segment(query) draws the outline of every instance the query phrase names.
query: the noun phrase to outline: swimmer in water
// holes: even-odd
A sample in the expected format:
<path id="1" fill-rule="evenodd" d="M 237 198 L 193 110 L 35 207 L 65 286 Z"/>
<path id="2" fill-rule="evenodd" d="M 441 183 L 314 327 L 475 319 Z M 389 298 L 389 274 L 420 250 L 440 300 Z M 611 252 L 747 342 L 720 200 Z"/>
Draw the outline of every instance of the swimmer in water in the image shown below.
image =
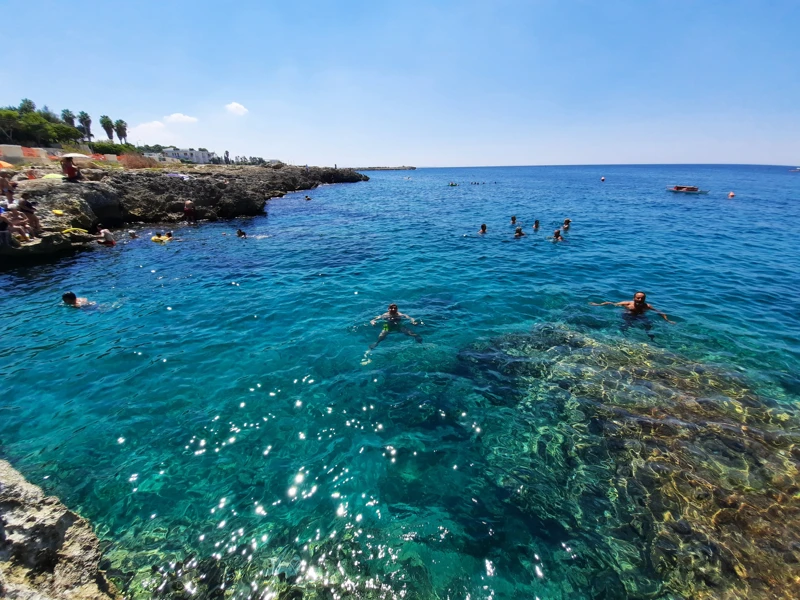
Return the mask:
<path id="1" fill-rule="evenodd" d="M 599 306 L 610 305 L 623 307 L 627 310 L 623 317 L 624 322 L 620 329 L 624 332 L 637 322 L 641 322 L 649 338 L 654 341 L 654 336 L 650 332 L 652 325 L 646 315 L 647 311 L 652 311 L 659 315 L 668 323 L 674 324 L 665 313 L 659 311 L 646 302 L 646 294 L 640 291 L 635 293 L 632 301 L 615 302 L 589 303 L 593 306 Z"/>
<path id="2" fill-rule="evenodd" d="M 241 228 L 237 229 L 237 237 L 242 238 L 247 238 L 247 235 Z"/>
<path id="3" fill-rule="evenodd" d="M 62 299 L 65 304 L 72 307 L 77 308 L 88 306 L 91 304 L 87 298 L 77 297 L 75 293 L 71 292 L 67 292 L 62 295 Z"/>
<path id="4" fill-rule="evenodd" d="M 396 304 L 390 304 L 388 308 L 388 312 L 378 316 L 371 320 L 371 325 L 375 326 L 378 320 L 383 319 L 386 321 L 383 325 L 383 329 L 380 334 L 377 341 L 370 346 L 370 350 L 374 349 L 381 341 L 383 341 L 390 332 L 400 332 L 408 336 L 414 337 L 418 343 L 422 343 L 422 337 L 401 326 L 402 319 L 406 319 L 410 320 L 412 325 L 417 325 L 417 321 L 411 317 L 405 314 L 399 312 Z"/>
<path id="5" fill-rule="evenodd" d="M 487 226 L 486 224 L 482 224 L 478 233 L 482 235 L 487 233 Z"/>
<path id="6" fill-rule="evenodd" d="M 560 229 L 556 229 L 552 237 L 553 242 L 564 242 L 567 240 L 566 239 L 562 237 Z"/>
<path id="7" fill-rule="evenodd" d="M 309 201 L 313 199 L 310 196 L 306 195 L 305 198 L 306 201 Z"/>
<path id="8" fill-rule="evenodd" d="M 523 232 L 522 227 L 517 227 L 515 231 L 514 237 L 517 238 L 519 238 L 524 236 L 527 235 Z"/>
<path id="9" fill-rule="evenodd" d="M 538 219 L 534 221 L 533 228 L 536 231 L 538 231 L 540 224 L 539 220 Z"/>
<path id="10" fill-rule="evenodd" d="M 511 219 L 510 223 L 515 226 L 517 222 L 517 220 L 516 216 L 512 216 Z"/>
<path id="11" fill-rule="evenodd" d="M 570 227 L 571 221 L 572 220 L 567 218 L 567 219 L 564 220 L 562 228 L 565 231 L 569 229 Z"/>

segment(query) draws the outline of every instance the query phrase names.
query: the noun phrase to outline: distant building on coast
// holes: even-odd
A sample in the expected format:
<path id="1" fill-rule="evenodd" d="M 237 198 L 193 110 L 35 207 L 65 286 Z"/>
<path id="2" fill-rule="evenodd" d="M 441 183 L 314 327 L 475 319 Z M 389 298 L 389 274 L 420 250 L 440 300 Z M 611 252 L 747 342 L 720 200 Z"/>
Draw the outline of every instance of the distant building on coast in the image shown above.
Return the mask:
<path id="1" fill-rule="evenodd" d="M 151 158 L 159 162 L 170 163 L 180 163 L 179 159 L 176 159 L 164 156 L 164 154 L 160 153 L 144 153 L 144 157 Z"/>
<path id="2" fill-rule="evenodd" d="M 192 162 L 198 164 L 208 164 L 212 162 L 212 158 L 216 158 L 215 153 L 203 149 L 199 150 L 191 149 L 179 149 L 172 147 L 168 148 L 164 148 L 161 154 L 165 157 L 180 160 Z"/>

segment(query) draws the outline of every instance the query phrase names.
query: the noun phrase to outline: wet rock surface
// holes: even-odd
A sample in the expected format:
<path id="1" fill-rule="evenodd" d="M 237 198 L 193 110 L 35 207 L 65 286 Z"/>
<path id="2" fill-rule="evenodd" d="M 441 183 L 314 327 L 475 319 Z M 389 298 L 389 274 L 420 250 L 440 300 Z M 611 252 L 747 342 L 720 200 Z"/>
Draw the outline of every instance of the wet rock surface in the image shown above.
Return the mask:
<path id="1" fill-rule="evenodd" d="M 800 423 L 791 398 L 775 399 L 755 392 L 742 377 L 641 343 L 604 342 L 557 325 L 542 325 L 529 334 L 511 335 L 461 353 L 461 362 L 485 390 L 490 402 L 515 411 L 512 419 L 497 420 L 495 437 L 487 435 L 483 443 L 495 482 L 509 491 L 508 501 L 565 543 L 573 563 L 569 572 L 575 589 L 590 590 L 598 598 L 788 599 L 800 596 Z"/>
<path id="2" fill-rule="evenodd" d="M 5 461 L 0 460 L 0 597 L 19 598 L 48 598 L 68 600 L 110 600 L 118 597 L 117 591 L 98 568 L 100 557 L 99 541 L 86 521 L 69 510 L 54 497 L 47 497 L 40 488 L 29 483 Z"/>
<path id="3" fill-rule="evenodd" d="M 161 169 L 141 171 L 86 169 L 86 181 L 71 183 L 56 179 L 23 180 L 19 182 L 16 194 L 34 202 L 45 234 L 42 239 L 13 248 L 0 248 L 0 256 L 6 265 L 63 254 L 93 245 L 94 237 L 78 232 L 61 233 L 72 228 L 90 230 L 100 222 L 106 227 L 121 227 L 128 223 L 166 223 L 182 221 L 185 200 L 194 201 L 198 220 L 213 220 L 264 214 L 267 201 L 293 191 L 312 189 L 322 184 L 351 183 L 369 180 L 352 169 L 283 166 L 279 168 L 253 167 L 208 166 L 180 171 L 176 177 Z"/>

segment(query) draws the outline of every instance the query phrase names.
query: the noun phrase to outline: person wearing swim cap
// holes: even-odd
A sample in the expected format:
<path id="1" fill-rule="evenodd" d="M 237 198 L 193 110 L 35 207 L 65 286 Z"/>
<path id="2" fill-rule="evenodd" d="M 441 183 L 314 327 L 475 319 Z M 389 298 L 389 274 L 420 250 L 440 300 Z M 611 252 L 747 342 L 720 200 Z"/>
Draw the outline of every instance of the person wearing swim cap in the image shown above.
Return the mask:
<path id="1" fill-rule="evenodd" d="M 417 325 L 418 323 L 415 319 L 405 314 L 399 312 L 397 304 L 389 304 L 388 312 L 378 316 L 371 320 L 371 325 L 376 325 L 377 321 L 382 319 L 386 321 L 383 325 L 383 329 L 380 334 L 377 341 L 370 346 L 370 350 L 374 349 L 377 345 L 387 337 L 390 332 L 400 332 L 408 336 L 415 338 L 418 343 L 422 343 L 422 337 L 406 328 L 401 326 L 402 319 L 406 319 L 410 320 L 412 325 Z"/>

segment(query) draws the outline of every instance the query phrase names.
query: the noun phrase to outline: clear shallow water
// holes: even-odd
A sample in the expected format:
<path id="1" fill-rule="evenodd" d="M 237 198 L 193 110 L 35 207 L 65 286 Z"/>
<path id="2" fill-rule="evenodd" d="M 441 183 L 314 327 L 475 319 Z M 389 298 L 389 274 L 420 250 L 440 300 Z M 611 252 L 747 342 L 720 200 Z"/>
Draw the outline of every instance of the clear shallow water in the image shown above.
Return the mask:
<path id="1" fill-rule="evenodd" d="M 178 229 L 179 240 L 163 248 L 145 238 L 45 266 L 0 273 L 0 319 L 5 333 L 0 362 L 5 391 L 0 410 L 1 451 L 24 473 L 92 520 L 109 547 L 110 566 L 120 577 L 133 577 L 132 592 L 155 581 L 149 568 L 194 554 L 200 560 L 215 556 L 228 566 L 226 586 L 240 596 L 270 588 L 269 574 L 303 572 L 302 578 L 327 580 L 338 595 L 349 589 L 377 597 L 592 597 L 585 573 L 602 573 L 602 567 L 579 564 L 566 531 L 509 501 L 509 490 L 499 483 L 533 425 L 525 414 L 508 407 L 520 384 L 498 372 L 496 389 L 464 365 L 464 352 L 548 322 L 611 344 L 644 344 L 740 375 L 758 391 L 791 408 L 800 394 L 800 330 L 796 297 L 800 287 L 800 254 L 795 236 L 800 224 L 800 178 L 783 167 L 616 166 L 594 167 L 443 169 L 371 173 L 371 182 L 319 188 L 306 203 L 301 193 L 270 202 L 268 217 Z M 588 306 L 589 301 L 626 300 L 639 288 L 678 324 L 671 326 L 653 318 L 654 344 L 638 328 L 621 335 L 619 309 Z M 426 324 L 416 328 L 424 343 L 394 333 L 364 360 L 380 329 L 368 323 L 391 302 Z M 68 288 L 99 303 L 95 309 L 76 311 L 59 305 L 60 294 Z M 663 189 L 678 182 L 712 190 L 708 196 L 674 196 Z M 554 245 L 545 239 L 566 216 L 574 221 L 566 244 Z M 513 240 L 512 213 L 525 226 L 526 238 Z M 239 224 L 249 233 L 246 241 L 231 236 Z M 474 234 L 485 221 L 489 235 Z"/>

